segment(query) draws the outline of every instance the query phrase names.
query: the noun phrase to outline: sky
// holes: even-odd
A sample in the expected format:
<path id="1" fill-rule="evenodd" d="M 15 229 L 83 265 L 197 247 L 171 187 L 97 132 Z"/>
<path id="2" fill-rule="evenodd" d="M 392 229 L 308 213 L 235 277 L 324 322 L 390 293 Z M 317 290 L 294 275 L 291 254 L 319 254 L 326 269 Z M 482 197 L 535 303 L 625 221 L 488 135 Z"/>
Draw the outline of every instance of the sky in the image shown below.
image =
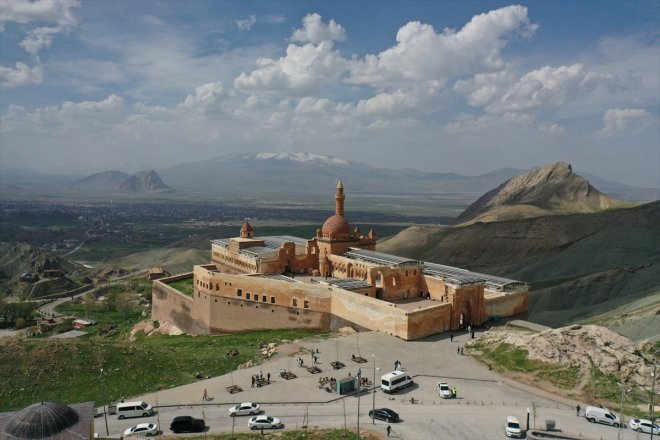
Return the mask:
<path id="1" fill-rule="evenodd" d="M 349 1 L 1 0 L 0 9 L 0 171 L 81 174 L 113 169 L 129 172 L 203 160 L 232 153 L 303 152 L 326 155 L 385 168 L 404 168 L 475 175 L 503 167 L 527 168 L 561 160 L 601 177 L 635 186 L 660 187 L 660 1 L 554 0 L 522 2 L 361 0 Z"/>

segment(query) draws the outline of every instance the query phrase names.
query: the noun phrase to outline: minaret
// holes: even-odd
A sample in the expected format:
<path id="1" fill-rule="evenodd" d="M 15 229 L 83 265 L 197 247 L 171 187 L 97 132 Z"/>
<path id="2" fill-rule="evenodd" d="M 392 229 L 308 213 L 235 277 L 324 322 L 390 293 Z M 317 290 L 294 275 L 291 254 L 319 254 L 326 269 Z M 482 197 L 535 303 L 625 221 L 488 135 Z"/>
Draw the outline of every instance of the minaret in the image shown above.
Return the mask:
<path id="1" fill-rule="evenodd" d="M 336 190 L 336 197 L 335 195 L 336 203 L 336 210 L 335 214 L 342 217 L 344 216 L 344 204 L 345 196 L 343 192 L 343 184 L 341 178 L 340 178 L 337 185 Z"/>

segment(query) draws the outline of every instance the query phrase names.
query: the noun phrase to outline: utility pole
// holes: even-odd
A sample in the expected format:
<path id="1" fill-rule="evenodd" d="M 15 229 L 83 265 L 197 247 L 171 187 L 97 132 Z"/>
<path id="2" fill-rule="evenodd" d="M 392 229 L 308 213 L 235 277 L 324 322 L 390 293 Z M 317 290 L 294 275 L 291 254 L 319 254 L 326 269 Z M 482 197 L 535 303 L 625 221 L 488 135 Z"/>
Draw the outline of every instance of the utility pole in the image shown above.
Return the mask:
<path id="1" fill-rule="evenodd" d="M 104 404 L 104 415 L 106 430 L 106 435 L 109 436 L 108 422 L 107 419 L 107 404 Z M 104 388 L 103 386 L 106 396 L 105 396 L 107 399 L 107 388 L 105 385 L 105 381 L 104 370 L 102 367 L 100 370 L 101 378 L 102 382 L 103 380 Z"/>
<path id="2" fill-rule="evenodd" d="M 626 391 L 625 387 L 625 383 L 621 383 L 621 397 L 620 416 L 620 420 L 618 432 L 617 440 L 623 440 L 623 431 L 622 429 L 624 425 L 624 418 L 623 411 L 625 395 Z"/>
<path id="3" fill-rule="evenodd" d="M 360 440 L 360 421 L 359 423 L 360 417 L 360 403 L 361 391 L 360 382 L 360 378 L 358 375 L 357 379 L 358 383 L 358 398 L 357 419 L 357 440 Z"/>
<path id="4" fill-rule="evenodd" d="M 372 388 L 373 386 L 372 395 L 372 424 L 376 425 L 375 424 L 375 392 L 376 394 L 375 379 L 376 368 L 375 361 L 375 354 L 372 354 L 373 368 L 373 377 Z"/>
<path id="5" fill-rule="evenodd" d="M 654 366 L 652 376 L 652 390 L 651 409 L 650 414 L 652 427 L 651 428 L 651 434 L 650 439 L 653 440 L 654 434 L 655 411 L 655 393 L 656 371 L 656 363 L 654 360 Z"/>

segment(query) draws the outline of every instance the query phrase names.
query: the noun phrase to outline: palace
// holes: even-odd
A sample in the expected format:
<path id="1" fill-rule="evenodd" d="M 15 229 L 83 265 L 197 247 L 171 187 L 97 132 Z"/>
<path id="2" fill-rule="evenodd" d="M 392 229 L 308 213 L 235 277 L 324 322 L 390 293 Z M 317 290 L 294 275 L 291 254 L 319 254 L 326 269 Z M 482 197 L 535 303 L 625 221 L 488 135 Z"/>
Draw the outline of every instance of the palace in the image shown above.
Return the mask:
<path id="1" fill-rule="evenodd" d="M 344 187 L 339 179 L 335 196 L 336 203 L 335 214 L 328 218 L 312 239 L 287 236 L 258 237 L 249 222 L 243 223 L 239 237 L 211 240 L 212 264 L 195 266 L 193 272 L 153 281 L 153 320 L 170 322 L 186 332 L 193 334 L 214 334 L 249 330 L 298 327 L 328 329 L 350 326 L 358 330 L 380 330 L 407 340 L 414 340 L 438 333 L 484 323 L 490 319 L 523 314 L 527 312 L 529 287 L 526 283 L 452 267 L 376 252 L 376 234 L 372 228 L 365 236 L 357 227 L 352 230 L 344 214 Z M 169 283 L 192 276 L 195 293 L 188 296 L 171 287 Z"/>

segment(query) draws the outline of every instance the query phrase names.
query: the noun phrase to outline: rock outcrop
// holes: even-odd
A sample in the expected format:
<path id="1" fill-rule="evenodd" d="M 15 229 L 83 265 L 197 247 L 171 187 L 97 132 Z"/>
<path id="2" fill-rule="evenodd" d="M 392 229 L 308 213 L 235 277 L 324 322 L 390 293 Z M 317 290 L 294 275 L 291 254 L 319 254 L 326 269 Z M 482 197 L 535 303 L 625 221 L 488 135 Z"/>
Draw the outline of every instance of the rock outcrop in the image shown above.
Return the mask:
<path id="1" fill-rule="evenodd" d="M 512 330 L 501 327 L 486 331 L 479 340 L 492 348 L 504 342 L 528 351 L 528 358 L 559 366 L 580 366 L 581 375 L 591 375 L 592 365 L 606 375 L 610 374 L 630 385 L 635 384 L 642 387 L 651 387 L 653 365 L 645 361 L 643 355 L 645 343 L 635 344 L 628 339 L 604 327 L 593 325 L 573 325 L 531 334 L 527 332 Z"/>
<path id="2" fill-rule="evenodd" d="M 160 177 L 153 169 L 149 171 L 141 171 L 136 173 L 129 177 L 120 185 L 119 190 L 123 192 L 153 192 L 166 191 L 171 188 L 165 184 Z"/>
<path id="3" fill-rule="evenodd" d="M 107 171 L 96 173 L 71 183 L 69 186 L 86 190 L 134 193 L 171 191 L 170 187 L 164 183 L 155 170 L 135 172 L 132 176 L 120 171 Z"/>
<path id="4" fill-rule="evenodd" d="M 573 173 L 571 165 L 565 162 L 558 162 L 541 167 L 522 175 L 513 178 L 485 194 L 466 209 L 456 220 L 455 224 L 467 224 L 479 221 L 484 222 L 516 219 L 556 214 L 589 213 L 615 207 L 621 203 L 608 197 L 589 184 L 587 180 L 580 176 Z"/>

